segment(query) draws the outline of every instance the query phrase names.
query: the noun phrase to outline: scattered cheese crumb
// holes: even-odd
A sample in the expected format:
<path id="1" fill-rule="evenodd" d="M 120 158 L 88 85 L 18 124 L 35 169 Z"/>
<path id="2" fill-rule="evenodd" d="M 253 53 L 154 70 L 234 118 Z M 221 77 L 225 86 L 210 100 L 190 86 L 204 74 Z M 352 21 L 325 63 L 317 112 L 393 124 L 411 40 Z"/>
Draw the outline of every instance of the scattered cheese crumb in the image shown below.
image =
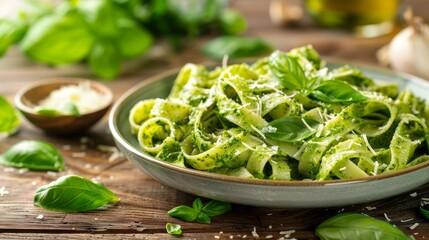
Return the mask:
<path id="1" fill-rule="evenodd" d="M 377 207 L 366 206 L 365 208 L 369 211 L 375 210 L 376 208 Z"/>
<path id="2" fill-rule="evenodd" d="M 234 238 L 233 235 L 230 235 L 229 238 L 232 239 Z"/>
<path id="3" fill-rule="evenodd" d="M 408 219 L 401 220 L 399 221 L 403 223 L 408 222 L 414 220 L 414 218 L 412 218 Z"/>
<path id="4" fill-rule="evenodd" d="M 34 186 L 38 184 L 37 183 L 36 181 L 32 181 L 32 183 L 30 183 Z"/>
<path id="5" fill-rule="evenodd" d="M 21 174 L 22 174 L 29 171 L 29 169 L 27 168 L 23 168 L 19 169 L 18 173 Z"/>
<path id="6" fill-rule="evenodd" d="M 294 230 L 290 230 L 286 231 L 280 231 L 279 234 L 281 235 L 285 235 L 286 238 L 288 238 L 291 234 L 297 232 Z"/>
<path id="7" fill-rule="evenodd" d="M 273 238 L 273 235 L 268 235 L 264 238 L 268 239 Z"/>
<path id="8" fill-rule="evenodd" d="M 384 213 L 384 216 L 387 221 L 390 222 L 392 220 L 386 215 L 388 214 Z"/>
<path id="9" fill-rule="evenodd" d="M 415 231 L 414 235 L 418 235 L 420 233 L 416 232 Z"/>
<path id="10" fill-rule="evenodd" d="M 417 192 L 414 192 L 409 195 L 412 197 L 416 197 L 417 196 Z"/>
<path id="11" fill-rule="evenodd" d="M 97 219 L 99 218 L 94 218 L 95 221 L 99 220 Z"/>
<path id="12" fill-rule="evenodd" d="M 253 227 L 253 231 L 251 233 L 253 237 L 259 237 L 259 236 L 256 231 L 256 227 Z"/>
<path id="13" fill-rule="evenodd" d="M 220 231 L 219 234 L 223 234 L 223 231 Z"/>
<path id="14" fill-rule="evenodd" d="M 269 225 L 268 228 L 271 229 L 272 229 L 272 225 Z"/>
<path id="15" fill-rule="evenodd" d="M 266 215 L 270 216 L 274 214 L 272 213 L 267 213 Z"/>
<path id="16" fill-rule="evenodd" d="M 9 194 L 10 192 L 6 190 L 7 189 L 3 186 L 4 187 L 0 187 L 0 197 L 2 197 Z"/>
<path id="17" fill-rule="evenodd" d="M 247 238 L 247 235 L 243 235 L 242 238 Z"/>
<path id="18" fill-rule="evenodd" d="M 41 220 L 45 217 L 44 216 L 43 214 L 40 214 L 35 218 Z"/>
<path id="19" fill-rule="evenodd" d="M 216 235 L 213 237 L 216 239 L 220 239 L 220 236 Z"/>
<path id="20" fill-rule="evenodd" d="M 7 172 L 13 172 L 16 170 L 13 168 L 4 168 L 4 170 L 2 171 Z"/>
<path id="21" fill-rule="evenodd" d="M 108 159 L 109 162 L 115 161 L 116 160 L 122 157 L 123 157 L 123 155 L 119 150 L 119 149 L 113 146 L 103 145 L 97 145 L 97 149 L 103 152 L 109 153 L 111 154 Z"/>
<path id="22" fill-rule="evenodd" d="M 415 223 L 408 228 L 412 230 L 414 230 L 418 225 L 419 227 L 419 223 Z"/>
<path id="23" fill-rule="evenodd" d="M 84 169 L 85 167 L 87 169 L 92 167 L 92 164 L 88 163 L 84 165 Z"/>

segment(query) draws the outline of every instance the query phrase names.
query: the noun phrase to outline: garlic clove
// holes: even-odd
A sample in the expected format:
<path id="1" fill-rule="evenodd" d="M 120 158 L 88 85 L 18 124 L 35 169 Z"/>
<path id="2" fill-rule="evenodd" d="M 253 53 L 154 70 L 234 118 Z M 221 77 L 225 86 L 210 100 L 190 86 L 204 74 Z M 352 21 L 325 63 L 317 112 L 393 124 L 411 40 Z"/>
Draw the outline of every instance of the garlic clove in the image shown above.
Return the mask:
<path id="1" fill-rule="evenodd" d="M 409 26 L 404 29 L 396 35 L 390 43 L 382 48 L 377 53 L 377 57 L 380 63 L 387 65 L 387 64 L 394 69 L 406 72 L 425 78 L 429 80 L 429 26 L 423 23 L 422 19 L 417 17 L 413 17 L 410 10 L 405 13 L 405 17 L 409 25 Z"/>

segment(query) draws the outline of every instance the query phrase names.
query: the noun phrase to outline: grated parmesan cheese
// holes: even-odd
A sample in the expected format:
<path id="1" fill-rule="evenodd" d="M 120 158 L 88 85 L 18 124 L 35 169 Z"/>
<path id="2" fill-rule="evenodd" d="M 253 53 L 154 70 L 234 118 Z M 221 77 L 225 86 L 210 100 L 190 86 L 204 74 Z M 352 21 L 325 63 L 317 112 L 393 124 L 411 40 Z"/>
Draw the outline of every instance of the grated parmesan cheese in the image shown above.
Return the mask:
<path id="1" fill-rule="evenodd" d="M 256 227 L 253 227 L 253 231 L 251 233 L 253 237 L 259 237 L 259 236 L 256 231 Z"/>
<path id="2" fill-rule="evenodd" d="M 36 218 L 36 219 L 43 220 L 44 216 L 43 214 L 39 214 Z"/>
<path id="3" fill-rule="evenodd" d="M 76 85 L 67 85 L 55 90 L 50 93 L 48 97 L 38 102 L 38 106 L 56 109 L 60 109 L 66 104 L 71 102 L 76 106 L 80 114 L 84 114 L 101 108 L 107 104 L 108 100 L 107 96 L 104 95 L 95 90 L 91 87 L 90 82 L 83 82 Z"/>
<path id="4" fill-rule="evenodd" d="M 409 227 L 409 229 L 413 230 L 420 225 L 418 224 L 420 223 L 415 223 Z"/>

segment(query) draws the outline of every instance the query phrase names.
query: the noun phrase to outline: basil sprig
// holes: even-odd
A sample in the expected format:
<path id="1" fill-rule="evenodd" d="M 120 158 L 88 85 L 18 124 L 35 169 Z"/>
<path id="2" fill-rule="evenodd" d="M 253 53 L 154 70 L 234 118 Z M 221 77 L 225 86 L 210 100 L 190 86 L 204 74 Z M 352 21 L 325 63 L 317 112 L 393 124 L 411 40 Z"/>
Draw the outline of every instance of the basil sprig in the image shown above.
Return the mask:
<path id="1" fill-rule="evenodd" d="M 336 80 L 327 80 L 323 81 L 318 77 L 307 78 L 304 70 L 298 62 L 296 58 L 280 51 L 276 51 L 269 57 L 269 64 L 273 77 L 284 87 L 291 90 L 296 90 L 305 96 L 311 94 L 312 97 L 324 102 L 335 103 L 344 103 L 365 101 L 368 97 L 363 96 L 359 91 L 355 89 L 348 83 Z"/>
<path id="2" fill-rule="evenodd" d="M 16 112 L 16 111 L 10 103 L 2 96 L 0 96 L 0 134 L 4 133 L 7 135 L 14 132 L 18 127 L 20 123 L 20 120 Z"/>
<path id="3" fill-rule="evenodd" d="M 380 240 L 384 239 L 395 240 L 406 240 L 413 239 L 405 234 L 399 229 L 384 221 L 373 218 L 365 215 L 354 213 L 343 213 L 330 218 L 319 225 L 316 229 L 316 235 L 322 240 L 344 239 L 365 240 Z"/>
<path id="4" fill-rule="evenodd" d="M 171 235 L 178 236 L 182 234 L 182 232 L 181 225 L 177 224 L 169 223 L 166 224 L 166 229 L 167 233 L 169 233 Z"/>
<path id="5" fill-rule="evenodd" d="M 7 166 L 19 168 L 26 168 L 31 170 L 46 171 L 60 171 L 64 170 L 64 160 L 61 152 L 52 145 L 46 142 L 41 141 L 29 140 L 25 140 L 27 141 L 22 141 L 14 145 L 0 155 L 0 164 L 3 164 Z"/>
<path id="6" fill-rule="evenodd" d="M 263 128 L 264 135 L 269 138 L 280 141 L 289 142 L 294 142 L 298 141 L 303 140 L 313 135 L 317 130 L 321 124 L 317 121 L 313 119 L 309 118 L 305 118 L 297 116 L 288 116 L 275 120 L 269 123 L 269 127 Z"/>
<path id="7" fill-rule="evenodd" d="M 37 189 L 34 199 L 34 205 L 49 210 L 64 212 L 79 212 L 93 210 L 110 203 L 114 204 L 120 201 L 118 197 L 101 183 L 97 184 L 86 178 L 74 175 L 69 175 L 67 176 L 63 176 L 47 185 L 45 185 Z"/>
<path id="8" fill-rule="evenodd" d="M 196 222 L 209 224 L 211 221 L 210 217 L 220 215 L 225 213 L 231 210 L 231 204 L 229 203 L 213 200 L 203 204 L 200 198 L 196 198 L 193 203 L 191 207 L 183 205 L 174 208 L 168 211 L 169 216 L 181 219 L 189 222 L 196 221 Z"/>

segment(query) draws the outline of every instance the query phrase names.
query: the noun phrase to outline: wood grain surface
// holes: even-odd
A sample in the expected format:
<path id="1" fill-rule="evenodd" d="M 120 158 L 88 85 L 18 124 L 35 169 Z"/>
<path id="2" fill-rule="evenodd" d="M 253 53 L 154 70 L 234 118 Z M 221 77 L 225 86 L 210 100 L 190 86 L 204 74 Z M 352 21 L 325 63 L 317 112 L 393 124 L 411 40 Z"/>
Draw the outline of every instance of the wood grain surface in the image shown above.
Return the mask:
<path id="1" fill-rule="evenodd" d="M 167 216 L 167 211 L 176 206 L 185 204 L 189 206 L 196 197 L 162 185 L 140 171 L 123 157 L 112 158 L 112 152 L 100 150 L 100 146 L 115 146 L 107 127 L 107 117 L 101 122 L 88 132 L 80 136 L 64 138 L 46 135 L 24 120 L 19 132 L 13 136 L 0 141 L 0 153 L 13 144 L 25 139 L 38 139 L 48 141 L 60 149 L 65 157 L 67 169 L 60 173 L 24 171 L 0 166 L 0 203 L 0 239 L 176 239 L 165 232 L 165 224 L 169 222 L 181 224 L 184 232 L 182 239 L 289 239 L 317 239 L 314 233 L 314 228 L 324 220 L 340 212 L 352 212 L 363 213 L 384 220 L 388 220 L 403 231 L 417 239 L 429 238 L 429 223 L 418 213 L 422 198 L 429 198 L 429 184 L 398 196 L 365 204 L 332 208 L 308 209 L 276 209 L 234 205 L 232 211 L 222 216 L 214 217 L 211 225 L 184 222 Z M 298 28 L 278 28 L 271 23 L 268 16 L 268 1 L 256 0 L 237 0 L 231 2 L 233 7 L 243 12 L 249 21 L 249 29 L 246 35 L 263 37 L 274 44 L 277 48 L 284 50 L 311 43 L 321 54 L 347 60 L 376 64 L 375 51 L 390 40 L 392 35 L 370 39 L 360 39 L 347 32 L 330 29 L 322 29 L 307 23 Z M 67 174 L 76 174 L 102 182 L 120 197 L 121 201 L 118 205 L 91 212 L 81 213 L 56 213 L 38 208 L 32 205 L 35 190 L 39 187 Z M 114 91 L 115 100 L 129 88 L 151 76 L 164 71 L 179 67 L 188 62 L 211 63 L 199 54 L 200 46 L 209 39 L 209 36 L 189 43 L 185 50 L 179 53 L 171 52 L 167 44 L 159 41 L 151 53 L 125 65 L 123 74 L 116 80 L 105 84 Z M 41 79 L 69 76 L 88 78 L 93 78 L 84 65 L 67 66 L 54 69 L 26 60 L 15 47 L 0 62 L 0 94 L 12 101 L 16 92 L 25 85 Z M 424 0 L 410 0 L 405 3 L 410 3 L 420 9 L 429 6 Z M 289 236 L 284 231 L 295 230 Z M 416 222 L 418 227 L 410 229 Z"/>

